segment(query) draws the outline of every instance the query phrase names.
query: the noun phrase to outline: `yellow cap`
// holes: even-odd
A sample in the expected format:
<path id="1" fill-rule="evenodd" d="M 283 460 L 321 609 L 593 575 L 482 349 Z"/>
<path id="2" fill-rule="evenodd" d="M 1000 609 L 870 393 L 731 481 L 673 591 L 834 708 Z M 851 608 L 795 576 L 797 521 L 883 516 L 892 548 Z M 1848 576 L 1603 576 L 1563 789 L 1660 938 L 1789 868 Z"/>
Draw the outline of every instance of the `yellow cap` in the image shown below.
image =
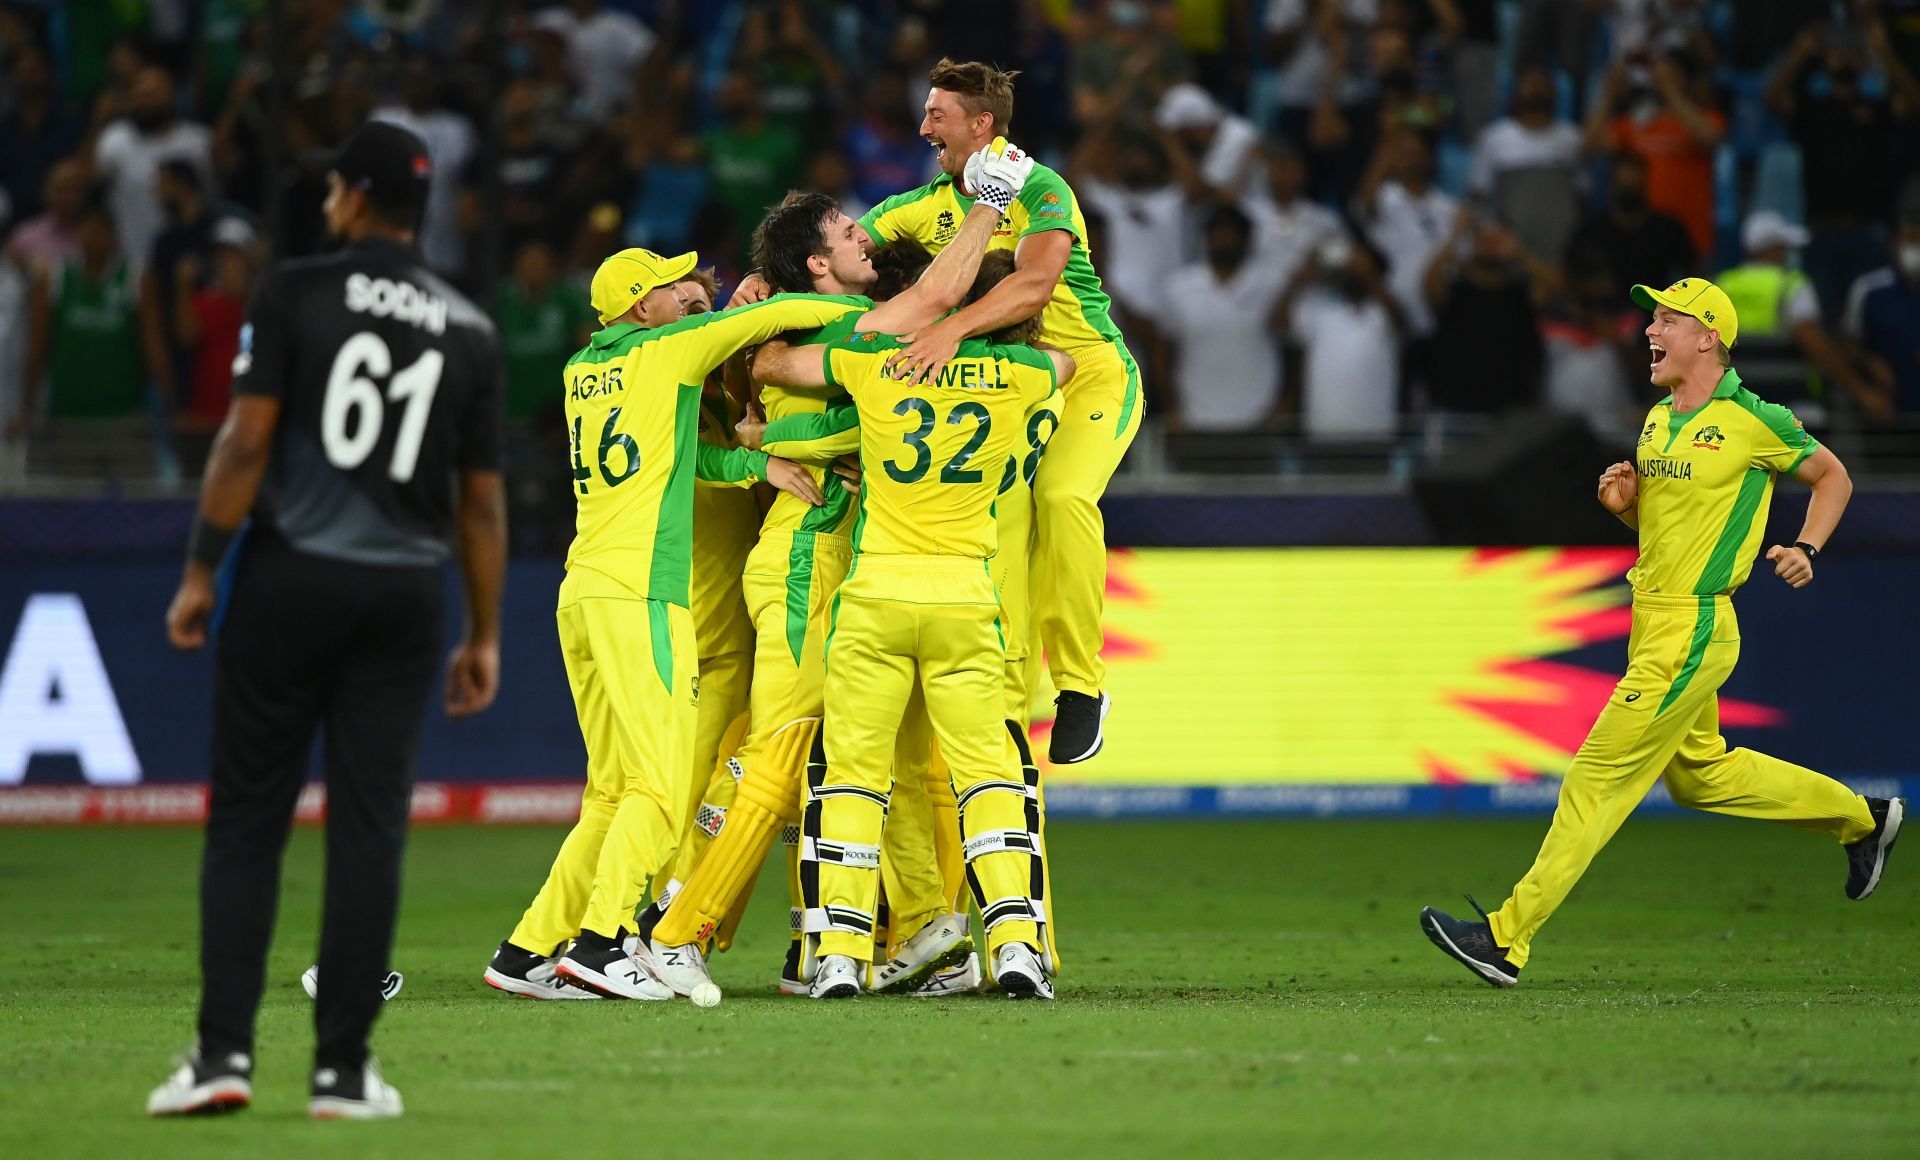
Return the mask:
<path id="1" fill-rule="evenodd" d="M 593 275 L 590 290 L 590 300 L 603 325 L 625 313 L 642 297 L 652 290 L 679 280 L 689 273 L 697 264 L 698 254 L 691 251 L 668 259 L 644 248 L 628 248 L 617 252 L 604 260 Z"/>
<path id="2" fill-rule="evenodd" d="M 1655 290 L 1645 285 L 1636 284 L 1631 289 L 1632 300 L 1642 308 L 1651 310 L 1659 305 L 1696 318 L 1706 326 L 1717 331 L 1722 342 L 1730 349 L 1736 344 L 1738 329 L 1737 313 L 1729 296 L 1715 284 L 1703 278 L 1683 278 L 1663 290 Z"/>

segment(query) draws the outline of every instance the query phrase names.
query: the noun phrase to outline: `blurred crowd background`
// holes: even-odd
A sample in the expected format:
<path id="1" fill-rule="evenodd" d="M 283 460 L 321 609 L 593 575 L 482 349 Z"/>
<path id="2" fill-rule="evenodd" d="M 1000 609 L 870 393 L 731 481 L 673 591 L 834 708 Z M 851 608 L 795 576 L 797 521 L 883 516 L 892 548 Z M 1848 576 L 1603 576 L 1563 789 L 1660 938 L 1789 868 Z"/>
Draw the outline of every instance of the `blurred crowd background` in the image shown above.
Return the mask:
<path id="1" fill-rule="evenodd" d="M 583 288 L 598 259 L 624 245 L 699 252 L 730 286 L 761 212 L 792 186 L 832 192 L 852 214 L 932 176 L 932 151 L 916 136 L 927 66 L 943 55 L 1020 69 L 1012 137 L 1068 176 L 1086 211 L 1095 261 L 1145 373 L 1152 418 L 1115 488 L 1398 486 L 1484 440 L 1568 438 L 1603 455 L 1625 450 L 1655 392 L 1629 284 L 1708 274 L 1734 296 L 1742 322 L 1735 366 L 1762 395 L 1791 405 L 1867 478 L 1901 479 L 1920 472 L 1920 0 L 562 0 L 7 0 L 0 15 L 0 490 L 14 494 L 177 492 L 191 483 L 222 416 L 248 294 L 267 261 L 319 250 L 328 153 L 365 117 L 392 119 L 421 134 L 437 163 L 421 241 L 428 260 L 495 313 L 506 354 L 519 502 L 568 526 L 557 369 L 595 324 Z"/>

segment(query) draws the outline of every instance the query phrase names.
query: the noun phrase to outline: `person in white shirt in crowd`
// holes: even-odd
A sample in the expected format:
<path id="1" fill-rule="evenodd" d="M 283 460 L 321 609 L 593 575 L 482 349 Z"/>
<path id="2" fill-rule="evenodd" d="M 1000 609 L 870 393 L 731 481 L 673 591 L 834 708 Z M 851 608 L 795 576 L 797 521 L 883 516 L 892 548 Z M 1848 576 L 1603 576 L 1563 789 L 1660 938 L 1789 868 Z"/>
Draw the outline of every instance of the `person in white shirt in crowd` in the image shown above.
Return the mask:
<path id="1" fill-rule="evenodd" d="M 43 187 L 43 212 L 20 223 L 6 239 L 5 257 L 34 279 L 57 269 L 79 255 L 77 224 L 91 186 L 86 160 L 76 157 L 59 162 L 49 172 Z"/>
<path id="2" fill-rule="evenodd" d="M 1300 412 L 1301 431 L 1312 442 L 1390 442 L 1398 433 L 1400 365 L 1399 354 L 1404 315 L 1395 295 L 1389 291 L 1370 252 L 1341 238 L 1324 242 L 1283 293 L 1276 314 L 1304 352 Z"/>
<path id="3" fill-rule="evenodd" d="M 1606 256 L 1578 249 L 1569 255 L 1564 294 L 1546 314 L 1540 327 L 1545 346 L 1545 405 L 1550 411 L 1579 416 L 1604 447 L 1621 452 L 1631 448 L 1651 398 L 1641 390 L 1646 380 L 1647 351 L 1644 315 L 1627 308 Z"/>
<path id="4" fill-rule="evenodd" d="M 534 28 L 555 32 L 565 40 L 571 69 L 579 84 L 583 111 L 597 124 L 628 103 L 633 93 L 635 76 L 658 43 L 658 36 L 634 15 L 605 8 L 599 0 L 571 0 L 533 13 L 530 21 Z"/>
<path id="5" fill-rule="evenodd" d="M 1070 172 L 1083 205 L 1099 213 L 1106 224 L 1106 244 L 1100 252 L 1102 286 L 1113 300 L 1137 321 L 1155 318 L 1163 300 L 1166 273 L 1183 264 L 1187 253 L 1190 167 L 1184 154 L 1168 149 L 1168 134 L 1150 137 L 1111 121 L 1089 128 L 1074 151 Z"/>
<path id="6" fill-rule="evenodd" d="M 1529 251 L 1539 258 L 1558 261 L 1580 217 L 1580 198 L 1585 187 L 1585 137 L 1579 125 L 1557 116 L 1557 92 L 1551 73 L 1537 64 L 1523 70 L 1516 79 L 1508 115 L 1487 126 L 1474 145 L 1468 182 L 1469 192 L 1489 204 L 1495 217 L 1509 224 Z"/>
<path id="7" fill-rule="evenodd" d="M 166 226 L 166 216 L 157 194 L 158 168 L 163 161 L 178 159 L 191 165 L 201 174 L 203 190 L 217 190 L 212 159 L 213 132 L 206 126 L 178 116 L 175 83 L 169 72 L 156 66 L 143 67 L 133 82 L 127 114 L 102 130 L 94 146 L 93 163 L 96 176 L 105 183 L 107 202 L 121 247 L 136 277 L 145 264 L 155 240 Z"/>
<path id="8" fill-rule="evenodd" d="M 1244 195 L 1239 204 L 1254 225 L 1253 262 L 1272 270 L 1284 286 L 1323 242 L 1346 236 L 1346 227 L 1336 213 L 1306 196 L 1307 172 L 1303 155 L 1289 142 L 1269 139 L 1263 147 L 1267 160 L 1267 188 Z M 1112 266 L 1111 257 L 1103 265 Z"/>
<path id="9" fill-rule="evenodd" d="M 1169 326 L 1168 339 L 1174 350 L 1174 406 L 1169 419 L 1180 431 L 1239 432 L 1267 426 L 1276 415 L 1281 397 L 1282 372 L 1273 332 L 1273 313 L 1287 281 L 1274 267 L 1253 259 L 1253 223 L 1237 205 L 1218 204 L 1208 211 L 1205 224 L 1205 260 L 1182 267 L 1166 278 L 1163 318 Z"/>
<path id="10" fill-rule="evenodd" d="M 1385 132 L 1355 196 L 1354 213 L 1373 246 L 1387 258 L 1386 282 L 1403 316 L 1409 339 L 1424 339 L 1432 333 L 1433 315 L 1424 292 L 1424 277 L 1439 247 L 1449 238 L 1460 203 L 1434 184 L 1435 163 L 1432 143 L 1419 130 L 1400 128 Z"/>
<path id="11" fill-rule="evenodd" d="M 1155 112 L 1155 126 L 1167 135 L 1169 147 L 1184 152 L 1204 194 L 1218 200 L 1235 201 L 1265 179 L 1259 163 L 1260 132 L 1251 121 L 1225 110 L 1204 88 L 1190 82 L 1171 86 L 1162 97 Z"/>
<path id="12" fill-rule="evenodd" d="M 460 230 L 458 207 L 461 177 L 480 146 L 475 128 L 467 117 L 443 106 L 440 100 L 441 73 L 431 59 L 421 53 L 409 58 L 402 81 L 402 104 L 390 104 L 375 110 L 369 119 L 392 123 L 410 131 L 424 142 L 431 165 L 425 212 L 416 237 L 428 264 L 440 273 L 455 277 L 465 270 L 465 242 Z"/>
<path id="13" fill-rule="evenodd" d="M 1327 42 L 1329 36 L 1360 36 L 1371 30 L 1380 17 L 1380 0 L 1267 0 L 1263 26 L 1268 39 L 1266 59 L 1276 63 L 1274 88 L 1269 99 L 1276 110 L 1282 133 L 1295 140 L 1304 139 L 1307 122 L 1320 99 L 1331 60 Z M 1351 76 L 1341 79 L 1343 104 L 1365 96 L 1364 79 Z M 1347 60 L 1357 62 L 1365 58 L 1360 53 L 1348 53 Z"/>

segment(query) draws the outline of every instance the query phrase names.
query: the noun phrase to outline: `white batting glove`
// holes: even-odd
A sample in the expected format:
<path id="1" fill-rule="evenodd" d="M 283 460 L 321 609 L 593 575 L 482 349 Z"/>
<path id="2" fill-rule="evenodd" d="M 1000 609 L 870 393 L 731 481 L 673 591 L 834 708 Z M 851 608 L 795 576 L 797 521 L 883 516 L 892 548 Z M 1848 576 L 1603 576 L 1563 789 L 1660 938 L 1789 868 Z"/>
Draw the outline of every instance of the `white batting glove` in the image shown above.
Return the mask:
<path id="1" fill-rule="evenodd" d="M 989 146 L 969 158 L 963 177 L 978 199 L 986 202 L 1004 214 L 1022 189 L 1035 164 L 1031 157 L 1016 145 L 1007 142 L 1002 138 L 996 138 Z"/>

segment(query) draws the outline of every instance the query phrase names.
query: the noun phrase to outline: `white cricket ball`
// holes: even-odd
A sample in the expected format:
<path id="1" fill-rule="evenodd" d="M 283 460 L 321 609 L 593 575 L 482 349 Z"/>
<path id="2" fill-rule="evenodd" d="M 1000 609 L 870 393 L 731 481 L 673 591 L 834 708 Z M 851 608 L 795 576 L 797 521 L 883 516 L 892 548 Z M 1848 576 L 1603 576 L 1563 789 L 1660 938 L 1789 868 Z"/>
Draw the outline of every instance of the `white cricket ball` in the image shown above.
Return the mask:
<path id="1" fill-rule="evenodd" d="M 716 1006 L 722 1001 L 722 991 L 714 984 L 709 982 L 698 985 L 689 996 L 690 1000 L 696 1007 L 709 1008 Z"/>

